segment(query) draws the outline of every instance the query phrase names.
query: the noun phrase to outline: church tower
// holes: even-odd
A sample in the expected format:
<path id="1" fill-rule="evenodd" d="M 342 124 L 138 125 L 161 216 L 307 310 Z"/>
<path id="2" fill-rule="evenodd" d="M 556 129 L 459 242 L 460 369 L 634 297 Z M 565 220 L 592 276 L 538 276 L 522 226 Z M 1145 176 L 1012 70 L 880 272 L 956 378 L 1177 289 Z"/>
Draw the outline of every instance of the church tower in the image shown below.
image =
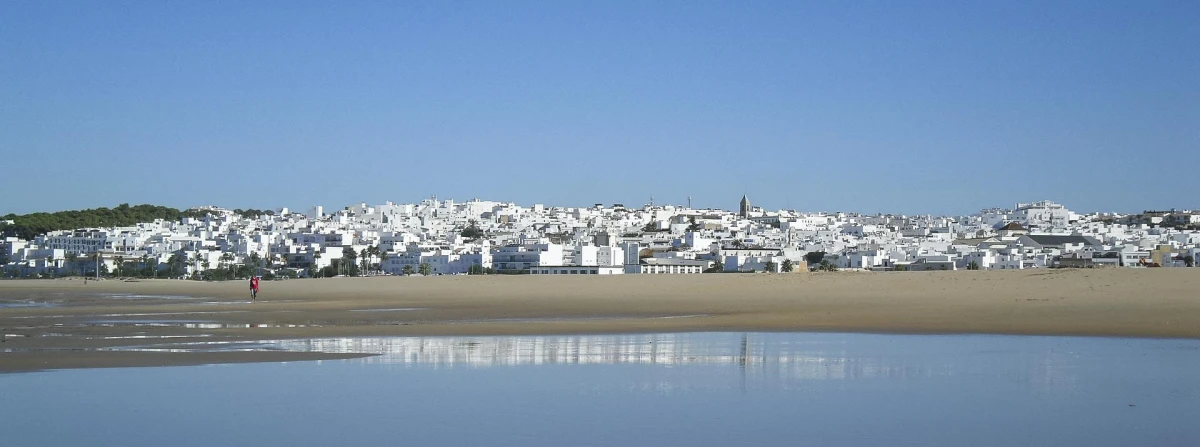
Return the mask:
<path id="1" fill-rule="evenodd" d="M 743 218 L 748 218 L 750 214 L 751 206 L 748 196 L 744 195 L 740 202 L 740 216 Z"/>

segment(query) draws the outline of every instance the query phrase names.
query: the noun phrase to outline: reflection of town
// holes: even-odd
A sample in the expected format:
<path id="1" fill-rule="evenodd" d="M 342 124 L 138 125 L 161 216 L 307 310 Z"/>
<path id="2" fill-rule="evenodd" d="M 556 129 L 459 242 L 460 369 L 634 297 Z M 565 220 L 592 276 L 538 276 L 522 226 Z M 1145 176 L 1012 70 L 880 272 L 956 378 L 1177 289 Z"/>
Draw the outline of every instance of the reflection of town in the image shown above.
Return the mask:
<path id="1" fill-rule="evenodd" d="M 909 347 L 875 348 L 864 349 L 861 343 L 849 344 L 835 335 L 814 335 L 801 339 L 786 334 L 695 333 L 619 335 L 480 337 L 349 338 L 281 341 L 279 347 L 285 350 L 380 354 L 363 360 L 367 362 L 443 368 L 477 368 L 531 365 L 600 365 L 725 366 L 737 368 L 742 377 L 781 380 L 911 379 L 960 375 L 1005 376 L 1027 382 L 1037 388 L 1071 388 L 1075 378 L 1064 374 L 1070 365 L 1058 365 L 1065 361 L 1050 354 L 1039 356 L 965 358 L 944 353 L 927 358 Z"/>

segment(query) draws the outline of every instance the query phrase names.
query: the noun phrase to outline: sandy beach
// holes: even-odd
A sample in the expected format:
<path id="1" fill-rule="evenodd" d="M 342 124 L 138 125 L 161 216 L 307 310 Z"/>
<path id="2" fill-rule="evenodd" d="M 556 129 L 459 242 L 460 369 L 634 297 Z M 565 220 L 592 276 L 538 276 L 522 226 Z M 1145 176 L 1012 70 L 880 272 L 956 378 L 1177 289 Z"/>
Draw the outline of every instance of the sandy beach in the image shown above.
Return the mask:
<path id="1" fill-rule="evenodd" d="M 347 355 L 285 352 L 179 352 L 132 350 L 128 347 L 174 343 L 366 336 L 501 335 L 721 331 L 801 331 L 1012 334 L 1200 338 L 1200 269 L 1156 269 L 981 271 L 872 273 L 856 272 L 727 275 L 499 276 L 391 277 L 311 279 L 264 282 L 259 300 L 250 303 L 247 282 L 202 282 L 167 280 L 91 281 L 76 279 L 0 281 L 0 333 L 6 334 L 0 349 L 0 372 L 62 368 L 177 365 L 255 361 L 280 361 L 343 358 Z"/>

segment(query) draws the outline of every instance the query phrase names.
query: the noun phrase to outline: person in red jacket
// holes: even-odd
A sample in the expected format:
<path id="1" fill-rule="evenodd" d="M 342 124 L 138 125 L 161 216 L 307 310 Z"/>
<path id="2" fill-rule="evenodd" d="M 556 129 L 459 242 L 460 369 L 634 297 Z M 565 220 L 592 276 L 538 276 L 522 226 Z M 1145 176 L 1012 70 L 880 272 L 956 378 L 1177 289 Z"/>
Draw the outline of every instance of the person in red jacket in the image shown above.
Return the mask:
<path id="1" fill-rule="evenodd" d="M 252 291 L 252 301 L 256 300 L 257 295 L 259 291 L 259 278 L 256 276 L 252 276 L 250 280 L 250 288 Z"/>

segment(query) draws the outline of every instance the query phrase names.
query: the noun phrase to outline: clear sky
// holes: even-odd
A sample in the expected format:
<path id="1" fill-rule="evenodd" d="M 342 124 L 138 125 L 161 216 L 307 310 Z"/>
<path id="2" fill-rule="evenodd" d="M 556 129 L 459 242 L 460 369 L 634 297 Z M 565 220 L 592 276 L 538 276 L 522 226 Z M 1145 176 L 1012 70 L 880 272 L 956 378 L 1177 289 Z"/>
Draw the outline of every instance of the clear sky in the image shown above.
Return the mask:
<path id="1" fill-rule="evenodd" d="M 179 207 L 213 204 L 230 208 L 338 208 L 352 203 L 413 202 L 431 195 L 564 205 L 671 203 L 734 209 L 743 192 L 768 209 L 954 214 L 1048 198 L 1080 211 L 1137 211 L 1150 208 L 1200 208 L 1200 1 L 867 2 L 556 1 L 406 2 L 401 1 L 221 1 L 0 1 L 0 171 L 4 187 L 0 214 L 147 203 Z"/>

